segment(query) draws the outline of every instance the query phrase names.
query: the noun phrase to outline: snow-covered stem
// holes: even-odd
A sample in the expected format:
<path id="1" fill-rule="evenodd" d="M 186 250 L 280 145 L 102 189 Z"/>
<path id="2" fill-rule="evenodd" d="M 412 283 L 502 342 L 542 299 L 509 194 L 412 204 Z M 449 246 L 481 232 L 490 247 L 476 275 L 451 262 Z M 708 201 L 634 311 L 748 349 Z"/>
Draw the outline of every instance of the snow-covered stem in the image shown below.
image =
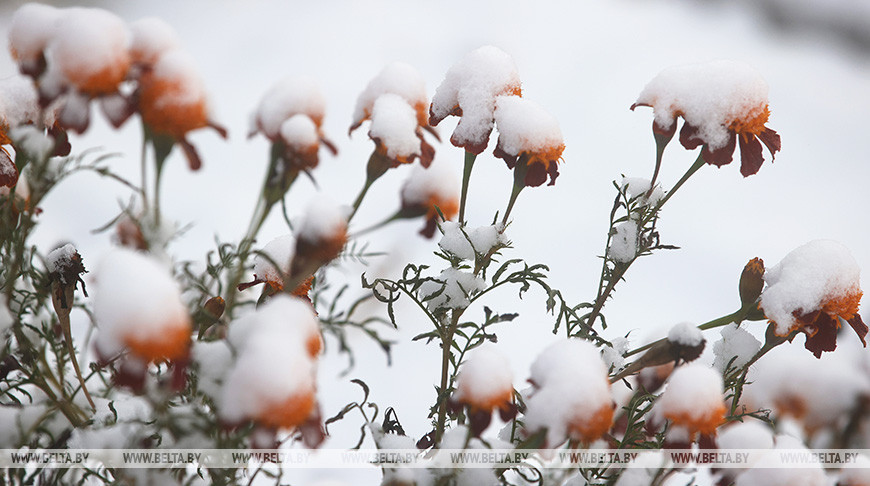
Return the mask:
<path id="1" fill-rule="evenodd" d="M 465 153 L 463 175 L 461 190 L 459 213 L 458 220 L 461 225 L 465 222 L 465 212 L 469 183 L 474 163 L 476 159 L 477 155 L 471 152 L 467 151 Z"/>

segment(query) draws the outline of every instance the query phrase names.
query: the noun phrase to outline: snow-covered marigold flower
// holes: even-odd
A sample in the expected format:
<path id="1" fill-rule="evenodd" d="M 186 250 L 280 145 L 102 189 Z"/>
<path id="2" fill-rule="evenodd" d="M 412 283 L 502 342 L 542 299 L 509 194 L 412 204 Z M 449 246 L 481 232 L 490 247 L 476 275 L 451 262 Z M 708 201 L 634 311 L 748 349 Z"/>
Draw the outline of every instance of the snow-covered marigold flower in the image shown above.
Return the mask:
<path id="1" fill-rule="evenodd" d="M 665 390 L 658 398 L 654 407 L 654 417 L 660 421 L 668 420 L 672 423 L 668 433 L 668 441 L 678 443 L 691 443 L 700 435 L 713 436 L 720 425 L 724 423 L 726 409 L 723 392 L 723 381 L 721 375 L 715 370 L 703 364 L 691 363 L 677 368 L 668 379 Z"/>
<path id="2" fill-rule="evenodd" d="M 346 210 L 326 196 L 317 196 L 310 202 L 299 226 L 296 238 L 295 254 L 291 268 L 291 276 L 295 277 L 304 272 L 309 274 L 321 265 L 327 263 L 339 255 L 347 241 L 347 221 Z"/>
<path id="3" fill-rule="evenodd" d="M 194 147 L 188 142 L 186 137 L 189 132 L 206 127 L 214 128 L 222 137 L 226 138 L 226 131 L 211 120 L 206 94 L 201 78 L 191 67 L 195 63 L 187 53 L 177 49 L 162 54 L 152 68 L 144 72 L 140 79 L 138 108 L 143 121 L 154 134 L 167 136 L 180 144 L 188 161 L 191 170 L 198 170 L 201 166 L 201 161 Z"/>
<path id="4" fill-rule="evenodd" d="M 505 160 L 509 168 L 514 169 L 517 164 L 527 164 L 527 170 L 524 182 L 526 186 L 539 186 L 545 182 L 549 176 L 549 185 L 554 185 L 558 174 L 558 165 L 565 147 L 559 124 L 552 116 L 535 103 L 516 96 L 499 96 L 497 100 L 494 115 L 499 135 L 494 155 Z"/>
<path id="5" fill-rule="evenodd" d="M 131 23 L 129 27 L 131 35 L 130 56 L 133 63 L 141 67 L 149 67 L 154 65 L 163 53 L 171 51 L 179 47 L 179 39 L 174 29 L 162 19 L 154 17 L 147 17 Z"/>
<path id="6" fill-rule="evenodd" d="M 805 347 L 818 358 L 823 352 L 836 350 L 837 335 L 843 321 L 850 325 L 865 346 L 868 329 L 858 312 L 863 293 L 860 287 L 860 269 L 848 249 L 838 242 L 827 240 L 815 240 L 792 251 L 777 265 L 767 271 L 764 278 L 767 285 L 760 298 L 760 306 L 767 318 L 775 324 L 774 331 L 777 336 L 789 336 L 797 330 L 806 334 Z"/>
<path id="7" fill-rule="evenodd" d="M 429 238 L 433 237 L 440 217 L 438 211 L 448 220 L 453 218 L 458 214 L 459 198 L 458 183 L 453 173 L 444 164 L 435 164 L 427 169 L 420 167 L 415 167 L 401 189 L 401 214 L 406 217 L 413 217 L 422 215 L 425 219 L 425 226 L 421 229 L 420 234 Z"/>
<path id="8" fill-rule="evenodd" d="M 242 317 L 230 326 L 228 342 L 236 350 L 236 359 L 224 382 L 218 401 L 220 417 L 230 424 L 251 420 L 264 427 L 274 429 L 300 428 L 312 421 L 317 421 L 316 386 L 316 364 L 314 360 L 321 347 L 318 321 L 309 305 L 300 299 L 280 294 L 258 308 L 255 312 Z"/>
<path id="9" fill-rule="evenodd" d="M 496 98 L 503 95 L 521 96 L 521 81 L 514 61 L 507 53 L 493 46 L 484 46 L 473 51 L 449 69 L 433 97 L 429 112 L 429 125 L 436 126 L 445 118 L 452 115 L 459 116 L 460 120 L 451 137 L 452 144 L 474 154 L 481 154 L 486 147 L 494 124 L 493 114 L 496 108 Z"/>
<path id="10" fill-rule="evenodd" d="M 267 243 L 259 254 L 254 258 L 254 281 L 240 284 L 237 289 L 243 290 L 259 284 L 265 284 L 268 288 L 267 293 L 271 295 L 284 290 L 284 281 L 291 269 L 291 263 L 295 254 L 296 239 L 293 235 L 289 234 L 275 238 Z M 313 275 L 293 290 L 292 294 L 307 299 L 313 280 Z M 278 269 L 273 265 L 279 265 Z"/>
<path id="11" fill-rule="evenodd" d="M 754 69 L 742 63 L 731 61 L 715 61 L 707 63 L 673 67 L 664 70 L 647 84 L 632 107 L 648 106 L 654 109 L 653 131 L 669 140 L 676 130 L 676 118 L 682 117 L 684 122 L 680 135 L 680 143 L 690 151 L 702 145 L 702 157 L 709 164 L 720 166 L 730 163 L 737 144 L 739 143 L 741 156 L 741 174 L 745 177 L 757 173 L 763 162 L 762 143 L 769 149 L 772 160 L 781 148 L 780 135 L 766 126 L 770 113 L 768 101 L 768 85 Z"/>
<path id="12" fill-rule="evenodd" d="M 94 315 L 100 331 L 97 338 L 97 348 L 101 356 L 108 358 L 126 350 L 132 355 L 145 362 L 175 360 L 187 357 L 189 351 L 192 326 L 189 314 L 181 300 L 179 287 L 165 267 L 146 255 L 127 249 L 114 249 L 101 260 L 96 273 L 94 299 Z"/>
<path id="13" fill-rule="evenodd" d="M 477 437 L 487 428 L 491 421 L 492 414 L 497 411 L 503 420 L 508 421 L 516 414 L 516 407 L 513 402 L 513 376 L 509 362 L 504 355 L 490 347 L 483 347 L 475 349 L 468 360 L 462 364 L 456 384 L 456 391 L 451 399 L 452 409 L 466 407 L 472 433 Z"/>
<path id="14" fill-rule="evenodd" d="M 317 84 L 312 78 L 302 77 L 289 77 L 281 80 L 272 86 L 262 97 L 252 118 L 252 124 L 249 136 L 260 133 L 277 145 L 281 156 L 289 165 L 288 169 L 302 170 L 315 168 L 319 162 L 318 153 L 321 145 L 327 148 L 333 155 L 337 153 L 335 146 L 323 135 L 322 126 L 325 113 L 325 98 Z"/>
<path id="15" fill-rule="evenodd" d="M 530 381 L 535 389 L 526 401 L 527 410 L 524 419 L 527 432 L 532 433 L 547 428 L 546 447 L 554 447 L 567 440 L 577 443 L 589 444 L 602 437 L 610 429 L 613 420 L 614 404 L 611 393 L 607 369 L 598 349 L 589 342 L 577 339 L 570 339 L 551 345 L 542 352 L 532 365 Z"/>
<path id="16" fill-rule="evenodd" d="M 405 63 L 395 62 L 386 66 L 376 77 L 371 80 L 364 91 L 358 97 L 349 133 L 351 133 L 365 121 L 371 120 L 369 136 L 375 143 L 377 151 L 391 162 L 394 167 L 419 159 L 424 167 L 428 167 L 434 156 L 434 148 L 423 138 L 423 130 L 430 131 L 437 139 L 437 134 L 429 126 L 427 113 L 428 99 L 423 78 L 416 69 Z"/>

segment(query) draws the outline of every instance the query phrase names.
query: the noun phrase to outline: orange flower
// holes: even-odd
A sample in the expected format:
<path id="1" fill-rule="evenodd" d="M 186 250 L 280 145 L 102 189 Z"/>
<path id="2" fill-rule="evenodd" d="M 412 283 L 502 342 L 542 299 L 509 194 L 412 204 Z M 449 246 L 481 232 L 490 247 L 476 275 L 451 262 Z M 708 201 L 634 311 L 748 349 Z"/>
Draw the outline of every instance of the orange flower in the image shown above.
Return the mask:
<path id="1" fill-rule="evenodd" d="M 191 326 L 189 320 L 181 320 L 162 327 L 161 332 L 146 337 L 131 333 L 126 335 L 122 338 L 125 345 L 132 354 L 148 362 L 171 361 L 186 357 L 189 350 L 191 331 Z"/>
<path id="2" fill-rule="evenodd" d="M 471 431 L 474 436 L 479 436 L 490 424 L 492 415 L 497 409 L 504 422 L 516 416 L 517 408 L 513 402 L 513 378 L 508 361 L 505 356 L 491 348 L 482 347 L 476 349 L 468 360 L 463 363 L 457 381 L 455 393 L 449 403 L 451 410 L 456 413 L 466 406 Z"/>
<path id="3" fill-rule="evenodd" d="M 654 408 L 654 422 L 661 423 L 665 420 L 670 420 L 672 425 L 669 431 L 669 441 L 677 443 L 681 443 L 685 441 L 694 442 L 699 434 L 703 436 L 712 436 L 724 421 L 726 409 L 723 392 L 723 380 L 718 371 L 705 365 L 695 362 L 678 367 L 669 378 L 664 392 L 657 398 Z"/>
<path id="4" fill-rule="evenodd" d="M 795 321 L 787 332 L 774 331 L 780 336 L 787 336 L 796 330 L 802 332 L 806 335 L 805 347 L 819 359 L 822 352 L 834 351 L 836 347 L 836 340 L 841 324 L 841 319 L 850 325 L 865 346 L 868 327 L 863 321 L 858 311 L 863 293 L 858 287 L 851 292 L 837 297 L 830 297 L 823 302 L 820 309 L 803 313 L 795 310 L 794 317 Z"/>
<path id="5" fill-rule="evenodd" d="M 590 414 L 585 411 L 579 412 L 569 418 L 567 424 L 567 436 L 570 440 L 580 442 L 585 444 L 589 444 L 600 438 L 607 433 L 613 423 L 614 407 L 611 403 L 602 406 L 596 411 Z"/>
<path id="6" fill-rule="evenodd" d="M 259 423 L 265 426 L 278 429 L 283 428 L 293 428 L 301 425 L 306 422 L 315 407 L 315 396 L 313 388 L 306 388 L 298 391 L 282 401 L 264 405 L 262 410 L 254 419 Z"/>
<path id="7" fill-rule="evenodd" d="M 155 135 L 167 136 L 180 144 L 187 158 L 191 170 L 198 170 L 201 166 L 201 160 L 195 148 L 186 140 L 187 132 L 206 127 L 214 128 L 223 138 L 227 136 L 227 131 L 210 120 L 205 91 L 198 76 L 190 70 L 191 60 L 186 54 L 176 50 L 162 55 L 153 68 L 144 72 L 140 79 L 138 109 L 143 121 Z"/>
<path id="8" fill-rule="evenodd" d="M 496 104 L 495 118 L 500 136 L 493 155 L 504 160 L 510 169 L 514 169 L 519 164 L 526 164 L 524 182 L 526 186 L 539 186 L 550 179 L 549 185 L 554 185 L 558 174 L 558 162 L 562 160 L 562 154 L 565 148 L 558 122 L 538 105 L 522 98 L 510 96 L 498 97 Z"/>
<path id="9" fill-rule="evenodd" d="M 694 441 L 698 434 L 705 435 L 714 435 L 718 427 L 725 422 L 725 413 L 726 409 L 724 403 L 719 403 L 713 407 L 703 411 L 702 413 L 692 412 L 665 412 L 664 417 L 672 422 L 673 426 L 681 427 L 688 431 L 690 437 L 690 441 Z"/>
<path id="10" fill-rule="evenodd" d="M 428 238 L 433 237 L 440 218 L 437 209 L 448 221 L 457 215 L 459 204 L 458 185 L 452 172 L 448 171 L 445 167 L 439 164 L 426 169 L 416 167 L 403 186 L 401 192 L 401 208 L 399 212 L 400 217 L 406 218 L 425 217 L 425 224 L 419 233 Z"/>

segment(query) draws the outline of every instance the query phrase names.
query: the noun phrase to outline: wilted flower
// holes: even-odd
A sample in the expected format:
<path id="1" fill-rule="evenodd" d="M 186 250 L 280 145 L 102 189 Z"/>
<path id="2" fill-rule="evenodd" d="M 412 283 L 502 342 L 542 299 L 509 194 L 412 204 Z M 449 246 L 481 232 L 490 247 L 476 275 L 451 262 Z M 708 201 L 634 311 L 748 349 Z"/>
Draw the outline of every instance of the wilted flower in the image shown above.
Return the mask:
<path id="1" fill-rule="evenodd" d="M 549 185 L 554 185 L 558 174 L 558 163 L 562 158 L 565 147 L 557 120 L 535 103 L 516 96 L 501 96 L 497 98 L 494 116 L 498 127 L 499 136 L 494 155 L 505 160 L 509 168 L 514 169 L 517 164 L 527 164 L 527 170 L 524 180 L 525 186 L 539 186 L 545 182 L 549 175 Z"/>
<path id="2" fill-rule="evenodd" d="M 451 141 L 454 145 L 474 154 L 480 154 L 486 148 L 494 123 L 493 114 L 496 108 L 496 98 L 503 95 L 521 96 L 521 84 L 516 66 L 513 60 L 508 54 L 493 46 L 484 46 L 468 54 L 460 61 L 450 68 L 434 94 L 430 108 L 429 125 L 436 126 L 449 115 L 459 116 L 460 120 L 451 137 Z"/>
<path id="3" fill-rule="evenodd" d="M 526 402 L 527 409 L 524 419 L 526 430 L 530 433 L 547 428 L 546 447 L 554 447 L 567 439 L 579 443 L 588 444 L 602 437 L 612 426 L 614 406 L 606 367 L 597 348 L 587 341 L 573 339 L 557 343 L 545 349 L 532 364 L 530 381 L 535 389 Z"/>
<path id="4" fill-rule="evenodd" d="M 678 367 L 670 376 L 665 391 L 657 398 L 653 414 L 659 421 L 668 420 L 672 423 L 668 431 L 668 441 L 677 443 L 694 442 L 699 435 L 714 436 L 717 428 L 725 421 L 726 406 L 724 401 L 722 376 L 715 370 L 698 362 Z"/>
<path id="5" fill-rule="evenodd" d="M 204 88 L 198 74 L 191 69 L 193 62 L 189 55 L 179 50 L 175 50 L 162 54 L 152 69 L 143 73 L 140 79 L 138 108 L 144 122 L 154 135 L 165 136 L 180 144 L 188 161 L 191 170 L 198 170 L 201 166 L 201 160 L 196 150 L 186 137 L 189 132 L 200 128 L 211 127 L 218 131 L 221 136 L 226 137 L 226 131 L 211 121 Z"/>
<path id="6" fill-rule="evenodd" d="M 448 220 L 454 218 L 458 212 L 458 185 L 452 172 L 447 170 L 445 166 L 439 164 L 426 169 L 415 167 L 410 176 L 403 185 L 401 192 L 401 207 L 400 214 L 404 217 L 424 216 L 426 223 L 419 233 L 430 239 L 434 235 L 439 218 L 438 211 Z"/>
<path id="7" fill-rule="evenodd" d="M 477 437 L 487 428 L 491 421 L 492 414 L 497 410 L 504 421 L 510 420 L 516 413 L 516 407 L 513 403 L 513 378 L 509 362 L 505 356 L 490 348 L 484 347 L 476 349 L 468 360 L 462 364 L 456 385 L 456 391 L 451 400 L 454 410 L 466 406 L 472 433 Z"/>
<path id="8" fill-rule="evenodd" d="M 664 70 L 645 87 L 632 107 L 649 106 L 653 108 L 655 117 L 652 130 L 669 140 L 676 130 L 676 118 L 681 117 L 685 120 L 680 135 L 680 141 L 684 147 L 691 150 L 703 145 L 701 155 L 706 163 L 721 166 L 730 163 L 738 141 L 741 154 L 741 174 L 745 177 L 756 173 L 763 163 L 762 142 L 769 149 L 772 159 L 781 147 L 780 136 L 773 130 L 766 127 L 770 112 L 768 104 L 768 86 L 755 70 L 743 64 L 730 61 L 717 61 L 708 63 L 674 67 Z"/>
<path id="9" fill-rule="evenodd" d="M 271 295 L 284 290 L 284 281 L 290 271 L 296 245 L 296 239 L 289 234 L 274 239 L 267 243 L 260 254 L 254 258 L 254 281 L 240 284 L 238 290 L 243 290 L 259 284 L 264 284 L 269 288 L 266 292 Z M 293 290 L 292 294 L 307 299 L 313 280 L 312 275 Z M 274 264 L 280 265 L 277 269 Z"/>
<path id="10" fill-rule="evenodd" d="M 306 213 L 298 228 L 295 254 L 291 268 L 291 276 L 301 275 L 301 272 L 313 272 L 318 267 L 330 261 L 338 256 L 347 241 L 347 220 L 344 210 L 328 198 L 320 195 L 309 203 Z"/>
<path id="11" fill-rule="evenodd" d="M 795 331 L 806 333 L 805 347 L 819 358 L 822 352 L 835 350 L 837 335 L 843 320 L 850 325 L 865 345 L 868 328 L 858 313 L 858 309 L 863 293 L 860 287 L 860 270 L 848 249 L 836 242 L 828 240 L 816 240 L 793 250 L 777 265 L 766 272 L 765 279 L 768 286 L 761 295 L 760 306 L 768 319 L 775 324 L 774 331 L 778 336 L 789 336 Z"/>

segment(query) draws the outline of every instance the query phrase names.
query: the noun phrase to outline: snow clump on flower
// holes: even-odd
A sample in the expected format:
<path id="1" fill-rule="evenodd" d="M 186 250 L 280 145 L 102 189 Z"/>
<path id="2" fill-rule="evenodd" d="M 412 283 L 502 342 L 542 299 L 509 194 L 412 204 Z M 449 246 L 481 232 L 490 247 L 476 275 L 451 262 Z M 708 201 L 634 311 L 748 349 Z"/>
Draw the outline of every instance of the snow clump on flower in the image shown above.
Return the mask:
<path id="1" fill-rule="evenodd" d="M 722 376 L 715 370 L 698 362 L 678 367 L 669 377 L 665 391 L 657 398 L 653 411 L 654 417 L 659 421 L 670 420 L 672 425 L 668 432 L 670 439 L 676 442 L 693 442 L 697 434 L 714 435 L 717 427 L 724 422 L 725 407 Z"/>
<path id="2" fill-rule="evenodd" d="M 732 323 L 722 328 L 721 333 L 721 338 L 713 344 L 714 360 L 713 367 L 721 373 L 724 373 L 729 364 L 735 368 L 739 368 L 748 363 L 761 347 L 761 342 L 745 329 Z"/>
<path id="3" fill-rule="evenodd" d="M 376 101 L 386 94 L 398 95 L 415 111 L 416 125 L 423 126 L 427 125 L 427 112 L 428 100 L 424 78 L 415 68 L 408 64 L 400 62 L 394 62 L 389 64 L 376 76 L 371 80 L 357 99 L 353 116 L 353 123 L 350 129 L 351 132 L 360 126 L 365 120 L 374 118 L 373 112 Z"/>
<path id="4" fill-rule="evenodd" d="M 597 348 L 587 341 L 572 339 L 555 343 L 544 350 L 532 364 L 530 380 L 534 388 L 532 395 L 526 400 L 527 410 L 524 420 L 527 431 L 532 432 L 547 428 L 547 447 L 555 447 L 567 439 L 588 444 L 596 440 L 609 430 L 612 422 L 614 406 L 608 379 L 608 372 Z"/>

